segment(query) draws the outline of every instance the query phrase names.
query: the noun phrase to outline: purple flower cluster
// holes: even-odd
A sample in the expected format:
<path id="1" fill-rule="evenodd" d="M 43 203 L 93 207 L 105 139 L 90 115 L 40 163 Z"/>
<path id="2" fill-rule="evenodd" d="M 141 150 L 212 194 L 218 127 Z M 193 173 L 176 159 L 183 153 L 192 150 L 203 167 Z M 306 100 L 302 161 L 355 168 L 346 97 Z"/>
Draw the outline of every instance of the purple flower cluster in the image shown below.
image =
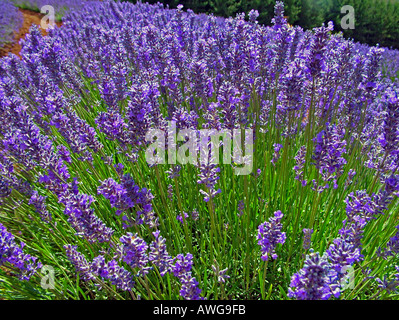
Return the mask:
<path id="1" fill-rule="evenodd" d="M 157 219 L 154 214 L 151 202 L 153 196 L 150 191 L 145 188 L 140 189 L 135 183 L 130 174 L 124 174 L 121 183 L 117 183 L 114 179 L 110 178 L 102 182 L 98 189 L 98 194 L 101 194 L 110 201 L 112 207 L 117 208 L 116 214 L 119 215 L 125 212 L 124 221 L 124 227 L 126 228 L 131 226 L 134 224 L 140 224 L 145 223 L 152 227 L 157 226 Z M 127 214 L 131 208 L 136 208 L 136 216 L 134 219 Z"/>
<path id="2" fill-rule="evenodd" d="M 147 243 L 139 237 L 137 233 L 133 235 L 133 234 L 129 232 L 120 238 L 120 241 L 122 244 L 118 251 L 119 255 L 121 256 L 123 261 L 128 264 L 132 268 L 139 268 L 139 275 L 148 273 L 149 268 L 145 266 L 149 263 L 149 258 L 147 253 L 148 247 Z"/>
<path id="3" fill-rule="evenodd" d="M 313 163 L 316 167 L 321 175 L 324 181 L 328 182 L 334 179 L 335 183 L 337 178 L 343 173 L 343 166 L 347 163 L 343 156 L 346 152 L 346 142 L 343 138 L 345 131 L 340 131 L 336 125 L 331 125 L 327 124 L 326 129 L 321 131 L 314 140 L 315 144 L 315 150 L 312 156 Z"/>
<path id="4" fill-rule="evenodd" d="M 114 232 L 114 230 L 106 226 L 103 221 L 98 218 L 94 213 L 94 209 L 90 208 L 91 203 L 95 200 L 91 195 L 80 194 L 70 194 L 60 200 L 65 206 L 64 212 L 68 217 L 68 221 L 74 228 L 77 232 L 77 234 L 83 236 L 90 242 L 109 242 Z"/>
<path id="5" fill-rule="evenodd" d="M 312 162 L 325 185 L 316 185 L 321 180 L 313 180 L 313 189 L 321 192 L 331 184 L 337 188 L 346 163 L 347 143 L 361 146 L 363 155 L 370 158 L 364 165 L 377 170 L 383 187 L 376 195 L 359 190 L 348 195 L 345 219 L 337 237 L 329 243 L 323 256 L 311 251 L 302 269 L 291 278 L 290 296 L 299 299 L 327 299 L 340 294 L 338 284 L 343 278 L 343 270 L 362 260 L 361 243 L 367 222 L 386 210 L 393 196 L 399 194 L 399 132 L 398 86 L 395 82 L 381 77 L 381 60 L 386 51 L 377 47 L 363 48 L 333 32 L 332 23 L 311 31 L 289 26 L 284 16 L 284 3 L 277 0 L 271 28 L 255 22 L 260 13 L 252 9 L 246 22 L 245 15 L 225 19 L 183 11 L 180 5 L 177 10 L 165 9 L 162 4 L 153 5 L 129 2 L 54 0 L 45 3 L 37 0 L 33 6 L 53 5 L 61 16 L 70 8 L 63 18 L 63 27 L 50 31 L 48 37 L 42 37 L 39 27 L 33 26 L 22 44 L 21 59 L 12 54 L 0 60 L 0 205 L 19 192 L 43 221 L 51 222 L 53 218 L 45 203 L 53 197 L 62 205 L 69 224 L 93 247 L 110 244 L 115 253 L 111 261 L 105 253 L 89 261 L 71 245 L 65 246 L 67 256 L 84 281 L 106 279 L 122 290 L 132 290 L 134 277 L 146 277 L 152 270 L 174 274 L 181 283 L 180 295 L 186 299 L 201 299 L 199 285 L 193 274 L 193 257 L 190 253 L 173 257 L 168 252 L 165 240 L 155 228 L 152 243 L 139 232 L 159 226 L 152 205 L 154 196 L 149 189 L 139 187 L 128 172 L 131 168 L 121 158 L 136 161 L 148 143 L 146 135 L 150 129 L 166 129 L 168 120 L 174 122 L 177 129 L 233 130 L 238 128 L 282 135 L 276 141 L 300 142 L 302 146 L 295 157 L 295 179 L 306 185 L 305 166 L 312 150 L 296 137 L 315 137 Z M 122 218 L 124 228 L 137 228 L 137 233 L 126 232 L 115 245 L 115 231 L 96 215 L 92 203 L 105 200 L 79 191 L 78 185 L 86 188 L 74 169 L 82 166 L 72 162 L 76 159 L 96 170 L 100 156 L 106 172 L 113 172 L 117 178 L 102 176 L 98 190 Z M 257 238 L 262 260 L 277 259 L 276 248 L 287 240 L 282 228 L 282 211 L 276 211 L 270 219 L 258 226 Z M 209 153 L 201 155 L 201 162 L 194 164 L 204 201 L 209 202 L 221 191 L 217 186 L 221 170 Z M 6 250 L 0 258 L 29 273 L 35 268 L 34 259 L 18 251 L 10 234 L 1 228 Z M 187 174 L 175 162 L 166 173 L 172 180 Z M 275 143 L 273 147 L 272 164 L 277 166 L 283 145 Z M 310 250 L 312 229 L 304 229 L 303 250 Z M 226 270 L 212 267 L 219 281 L 224 283 Z M 388 243 L 389 252 L 396 252 L 397 234 Z M 344 186 L 348 189 L 355 173 L 351 168 Z M 176 218 L 183 223 L 190 214 L 182 210 Z M 239 217 L 246 210 L 242 199 L 237 208 Z M 173 203 L 173 186 L 168 185 L 168 197 Z M 249 178 L 261 183 L 261 172 Z M 168 147 L 174 147 L 175 142 L 170 140 L 172 132 L 168 132 Z M 198 219 L 198 211 L 191 214 L 194 221 Z"/>
<path id="6" fill-rule="evenodd" d="M 189 300 L 204 300 L 204 298 L 200 296 L 201 290 L 198 286 L 198 282 L 196 280 L 192 275 L 191 268 L 192 270 L 193 260 L 192 262 L 193 256 L 189 253 L 185 256 L 182 254 L 177 255 L 174 260 L 174 264 L 172 268 L 173 275 L 177 277 L 180 281 L 182 286 L 181 287 L 180 294 L 184 299 Z"/>
<path id="7" fill-rule="evenodd" d="M 313 229 L 309 229 L 305 228 L 306 229 L 303 229 L 304 236 L 303 245 L 303 249 L 306 250 L 310 249 L 311 245 L 311 237 L 314 231 Z"/>
<path id="8" fill-rule="evenodd" d="M 319 253 L 313 254 L 307 257 L 304 268 L 292 276 L 289 292 L 289 296 L 298 299 L 306 299 L 311 300 L 328 299 L 332 296 L 339 297 L 341 293 L 341 283 L 347 273 L 348 268 L 352 267 L 355 263 L 360 261 L 364 258 L 361 252 L 361 242 L 366 225 L 378 212 L 378 206 L 372 198 L 364 191 L 357 191 L 356 193 L 352 193 L 347 197 L 345 201 L 347 205 L 346 209 L 347 217 L 343 222 L 343 228 L 340 229 L 338 237 L 334 239 L 332 243 L 321 258 Z M 313 268 L 317 268 L 317 278 L 308 272 L 308 268 Z M 394 236 L 389 246 L 394 246 L 396 239 Z"/>
<path id="9" fill-rule="evenodd" d="M 286 238 L 285 232 L 281 232 L 282 226 L 281 222 L 280 222 L 283 217 L 283 213 L 280 211 L 276 211 L 273 217 L 270 217 L 268 222 L 261 223 L 258 228 L 258 236 L 257 234 L 258 244 L 261 246 L 262 260 L 266 261 L 269 259 L 269 255 L 273 259 L 277 259 L 277 255 L 275 252 L 276 245 L 279 243 L 284 245 Z"/>
<path id="10" fill-rule="evenodd" d="M 48 222 L 52 219 L 50 214 L 46 206 L 45 201 L 46 197 L 39 195 L 37 191 L 35 190 L 34 190 L 29 201 L 29 204 L 33 205 L 38 213 L 39 213 L 43 221 Z"/>
<path id="11" fill-rule="evenodd" d="M 133 277 L 127 270 L 120 266 L 118 264 L 116 260 L 112 260 L 107 263 L 106 264 L 104 256 L 98 256 L 94 258 L 92 262 L 87 261 L 84 255 L 78 251 L 76 246 L 69 245 L 65 245 L 64 248 L 68 259 L 74 266 L 77 273 L 78 273 L 82 280 L 86 281 L 98 279 L 100 277 L 109 281 L 120 289 L 125 291 L 133 289 L 134 284 Z"/>
<path id="12" fill-rule="evenodd" d="M 308 255 L 304 263 L 304 267 L 297 273 L 292 276 L 288 296 L 297 300 L 328 300 L 332 294 L 330 286 L 331 281 L 330 272 L 330 264 L 325 256 L 322 256 L 317 252 Z"/>
<path id="13" fill-rule="evenodd" d="M 273 158 L 272 158 L 271 162 L 275 167 L 276 163 L 280 157 L 280 150 L 281 150 L 283 146 L 280 144 L 276 144 L 276 142 L 273 146 L 274 150 Z"/>
<path id="14" fill-rule="evenodd" d="M 159 268 L 161 276 L 163 276 L 167 273 L 172 271 L 173 259 L 169 254 L 166 247 L 166 239 L 161 236 L 160 231 L 156 231 L 152 233 L 156 239 L 150 243 L 149 250 L 149 259 L 155 266 Z"/>
<path id="15" fill-rule="evenodd" d="M 182 212 L 181 214 L 177 215 L 176 219 L 181 223 L 184 224 L 186 220 L 189 216 L 186 212 Z"/>
<path id="16" fill-rule="evenodd" d="M 7 264 L 18 270 L 18 275 L 19 279 L 24 280 L 29 280 L 43 265 L 38 261 L 36 257 L 30 255 L 22 252 L 25 245 L 22 241 L 19 246 L 15 241 L 15 237 L 0 223 L 0 266 L 5 265 L 7 268 Z"/>

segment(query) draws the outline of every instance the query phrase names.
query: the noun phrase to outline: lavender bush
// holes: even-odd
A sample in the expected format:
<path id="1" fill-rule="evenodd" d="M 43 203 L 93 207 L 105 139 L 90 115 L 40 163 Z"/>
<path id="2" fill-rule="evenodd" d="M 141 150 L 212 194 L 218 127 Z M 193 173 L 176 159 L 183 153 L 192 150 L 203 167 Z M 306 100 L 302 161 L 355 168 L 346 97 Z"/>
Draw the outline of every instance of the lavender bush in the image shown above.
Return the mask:
<path id="1" fill-rule="evenodd" d="M 1 0 L 0 3 L 0 49 L 7 43 L 13 42 L 15 36 L 15 32 L 17 32 L 22 25 L 23 21 L 22 15 L 19 11 L 13 4 L 10 0 Z"/>
<path id="2" fill-rule="evenodd" d="M 396 254 L 399 183 L 399 89 L 397 80 L 383 77 L 384 49 L 373 46 L 365 50 L 334 32 L 332 23 L 309 31 L 289 26 L 284 18 L 284 4 L 277 1 L 271 28 L 256 23 L 257 12 L 251 12 L 249 21 L 242 15 L 225 19 L 185 11 L 183 6 L 170 10 L 160 5 L 106 1 L 88 1 L 80 11 L 68 11 L 61 26 L 42 38 L 38 27 L 32 27 L 23 44 L 21 59 L 13 55 L 0 59 L 0 221 L 10 235 L 25 243 L 24 252 L 55 269 L 55 288 L 42 288 L 39 270 L 31 267 L 29 283 L 36 290 L 27 292 L 25 283 L 8 272 L 14 267 L 5 262 L 0 269 L 0 293 L 7 298 L 24 297 L 44 299 L 395 299 L 398 267 Z M 171 121 L 180 130 L 250 130 L 253 134 L 253 166 L 249 175 L 236 175 L 237 161 L 213 163 L 210 154 L 204 160 L 185 164 L 173 161 L 173 156 L 167 152 L 168 164 L 148 164 L 145 157 L 149 143 L 146 134 L 151 129 L 164 130 L 169 148 L 183 141 L 172 141 Z"/>

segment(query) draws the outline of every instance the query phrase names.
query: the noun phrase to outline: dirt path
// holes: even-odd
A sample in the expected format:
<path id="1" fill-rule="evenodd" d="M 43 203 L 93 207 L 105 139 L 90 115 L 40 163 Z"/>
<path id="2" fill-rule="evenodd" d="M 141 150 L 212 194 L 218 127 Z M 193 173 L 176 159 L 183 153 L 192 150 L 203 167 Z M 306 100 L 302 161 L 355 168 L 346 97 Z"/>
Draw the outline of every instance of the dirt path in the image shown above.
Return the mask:
<path id="1" fill-rule="evenodd" d="M 29 10 L 23 9 L 19 9 L 23 16 L 24 22 L 23 20 L 23 25 L 20 29 L 16 34 L 14 43 L 8 44 L 1 48 L 0 49 L 0 57 L 6 56 L 10 52 L 20 56 L 21 45 L 19 43 L 20 40 L 24 38 L 27 33 L 29 33 L 29 29 L 33 23 L 40 26 L 41 20 L 44 15 L 40 13 Z M 47 35 L 47 32 L 43 29 L 41 29 L 43 35 Z M 63 24 L 60 22 L 55 23 L 59 26 Z"/>

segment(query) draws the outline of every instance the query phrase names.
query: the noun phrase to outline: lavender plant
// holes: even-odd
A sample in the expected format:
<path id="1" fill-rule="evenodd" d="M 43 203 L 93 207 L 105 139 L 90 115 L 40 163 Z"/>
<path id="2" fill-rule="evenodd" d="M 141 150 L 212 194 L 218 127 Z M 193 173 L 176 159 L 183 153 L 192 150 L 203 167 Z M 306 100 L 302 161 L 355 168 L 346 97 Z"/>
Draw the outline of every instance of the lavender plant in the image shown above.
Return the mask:
<path id="1" fill-rule="evenodd" d="M 0 60 L 0 223 L 7 229 L 5 239 L 15 239 L 26 244 L 23 248 L 26 259 L 36 257 L 34 271 L 42 265 L 53 266 L 55 273 L 55 286 L 47 289 L 40 286 L 40 273 L 30 273 L 29 279 L 19 279 L 10 257 L 0 268 L 0 293 L 8 298 L 66 299 L 396 299 L 399 174 L 398 81 L 383 75 L 384 49 L 376 47 L 363 48 L 335 33 L 331 24 L 309 31 L 289 26 L 284 17 L 284 4 L 278 0 L 271 28 L 256 23 L 257 12 L 224 19 L 206 15 L 197 15 L 181 6 L 172 10 L 163 5 L 106 1 L 87 1 L 79 11 L 70 10 L 64 15 L 62 27 L 51 30 L 46 38 L 34 25 L 22 44 L 21 59 L 12 54 Z M 181 163 L 173 152 L 188 142 L 182 131 L 199 134 L 205 130 L 228 133 L 241 132 L 241 143 L 246 142 L 244 132 L 252 132 L 252 165 L 249 174 L 237 175 L 238 156 L 223 164 L 223 154 L 203 153 L 196 143 L 192 149 L 195 161 Z M 163 131 L 167 150 L 164 163 L 147 163 L 146 153 L 153 142 L 146 135 L 152 129 Z M 0 252 L 8 252 L 8 240 L 0 243 Z M 354 278 L 346 285 L 349 269 Z M 228 148 L 224 140 L 219 140 L 221 149 Z M 26 282 L 36 290 L 27 290 Z M 208 138 L 203 145 L 213 145 Z"/>

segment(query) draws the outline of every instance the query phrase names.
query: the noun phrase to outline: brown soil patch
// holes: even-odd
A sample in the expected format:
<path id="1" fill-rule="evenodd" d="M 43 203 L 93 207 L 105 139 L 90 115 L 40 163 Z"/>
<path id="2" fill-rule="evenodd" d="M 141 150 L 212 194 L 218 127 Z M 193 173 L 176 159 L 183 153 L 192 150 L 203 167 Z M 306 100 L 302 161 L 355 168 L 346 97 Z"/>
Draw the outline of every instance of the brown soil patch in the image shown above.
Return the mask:
<path id="1" fill-rule="evenodd" d="M 2 48 L 0 48 L 0 57 L 6 56 L 10 52 L 20 56 L 21 45 L 19 43 L 20 40 L 25 38 L 25 34 L 29 33 L 29 29 L 32 24 L 37 24 L 40 28 L 41 20 L 44 16 L 43 14 L 29 10 L 23 9 L 19 9 L 23 16 L 23 24 L 19 31 L 16 32 L 15 38 L 14 42 L 6 45 Z M 42 32 L 43 36 L 47 35 L 47 31 L 41 28 L 40 29 Z M 63 22 L 56 22 L 57 26 L 61 26 Z"/>

